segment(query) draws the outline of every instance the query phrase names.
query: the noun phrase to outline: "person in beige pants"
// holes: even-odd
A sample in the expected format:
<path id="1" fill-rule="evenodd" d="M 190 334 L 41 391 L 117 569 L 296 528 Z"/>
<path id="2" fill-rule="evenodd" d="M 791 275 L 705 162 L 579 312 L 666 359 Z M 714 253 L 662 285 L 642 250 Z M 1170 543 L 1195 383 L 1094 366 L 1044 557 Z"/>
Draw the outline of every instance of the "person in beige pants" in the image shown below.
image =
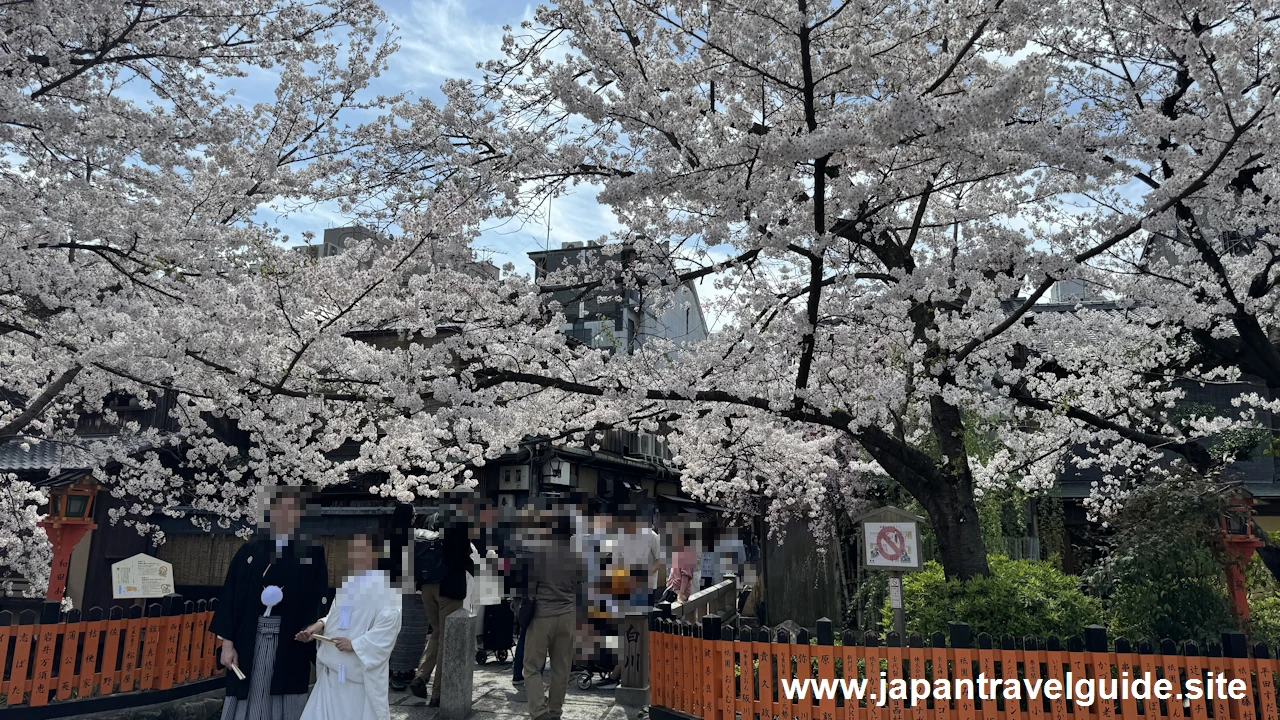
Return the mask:
<path id="1" fill-rule="evenodd" d="M 530 539 L 526 595 L 534 600 L 534 614 L 526 629 L 523 668 L 530 720 L 557 720 L 561 717 L 574 654 L 574 638 L 578 617 L 585 609 L 581 599 L 585 570 L 581 557 L 570 544 L 571 526 L 568 517 L 558 516 L 550 521 L 550 529 Z M 550 678 L 544 678 L 544 666 L 549 656 Z"/>
<path id="2" fill-rule="evenodd" d="M 432 631 L 428 638 L 416 670 L 416 677 L 423 685 L 435 675 L 435 681 L 432 694 L 433 701 L 439 699 L 439 675 L 436 671 L 443 637 L 444 619 L 454 612 L 462 608 L 465 600 L 443 596 L 440 590 L 441 584 L 425 584 L 419 589 Z"/>
<path id="3" fill-rule="evenodd" d="M 419 663 L 415 677 L 408 687 L 416 697 L 427 698 L 428 682 L 431 681 L 429 707 L 438 707 L 440 703 L 440 649 L 443 637 L 445 619 L 463 606 L 466 596 L 467 576 L 474 572 L 471 557 L 471 545 L 466 517 L 459 513 L 451 517 L 441 531 L 430 529 L 415 532 L 415 537 L 425 542 L 440 541 L 440 564 L 427 575 L 418 579 L 418 585 L 432 630 Z M 437 572 L 439 577 L 428 576 Z"/>

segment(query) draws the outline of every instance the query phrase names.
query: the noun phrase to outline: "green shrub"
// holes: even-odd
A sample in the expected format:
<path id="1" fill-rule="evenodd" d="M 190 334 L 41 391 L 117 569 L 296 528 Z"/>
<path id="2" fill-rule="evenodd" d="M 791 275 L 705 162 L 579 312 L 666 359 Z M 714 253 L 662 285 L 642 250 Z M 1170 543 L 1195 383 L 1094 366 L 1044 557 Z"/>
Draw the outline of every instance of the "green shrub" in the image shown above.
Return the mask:
<path id="1" fill-rule="evenodd" d="M 1264 642 L 1271 646 L 1280 643 L 1280 592 L 1263 597 L 1251 599 L 1249 629 L 1250 639 L 1255 642 Z"/>
<path id="2" fill-rule="evenodd" d="M 1222 631 L 1237 628 L 1229 604 L 1218 535 L 1218 522 L 1227 505 L 1220 485 L 1213 480 L 1193 475 L 1185 475 L 1133 489 L 1120 510 L 1108 518 L 1113 531 L 1105 554 L 1085 575 L 1086 585 L 1094 595 L 1103 598 L 1110 618 L 1109 629 L 1112 635 L 1133 639 L 1218 640 Z"/>
<path id="3" fill-rule="evenodd" d="M 989 559 L 991 575 L 966 582 L 947 581 L 938 562 L 927 563 L 924 571 L 903 576 L 903 598 L 907 630 L 925 635 L 935 632 L 947 632 L 950 622 L 964 622 L 970 625 L 974 634 L 985 632 L 997 637 L 1007 634 L 1017 637 L 1032 635 L 1042 638 L 1051 635 L 1066 637 L 1080 634 L 1086 625 L 1100 622 L 1102 617 L 1098 602 L 1080 591 L 1078 578 L 1066 574 L 1048 562 L 1029 560 L 1010 560 L 1002 555 L 991 555 Z M 892 611 L 887 602 L 882 610 L 886 624 L 891 625 Z"/>

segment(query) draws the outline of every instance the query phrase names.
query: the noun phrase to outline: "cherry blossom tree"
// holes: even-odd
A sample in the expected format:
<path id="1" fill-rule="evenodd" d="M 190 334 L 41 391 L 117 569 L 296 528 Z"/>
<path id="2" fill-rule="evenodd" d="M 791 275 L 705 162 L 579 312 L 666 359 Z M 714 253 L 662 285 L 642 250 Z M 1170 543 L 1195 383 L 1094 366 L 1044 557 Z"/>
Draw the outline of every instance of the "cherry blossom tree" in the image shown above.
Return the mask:
<path id="1" fill-rule="evenodd" d="M 1115 58 L 1076 44 L 1104 42 L 1097 16 L 1057 3 L 830 4 L 565 1 L 509 36 L 483 84 L 451 83 L 446 108 L 408 102 L 387 113 L 377 163 L 363 163 L 366 185 L 383 189 L 383 208 L 405 231 L 387 250 L 280 273 L 279 292 L 257 286 L 261 327 L 288 329 L 257 338 L 226 358 L 213 398 L 247 398 L 238 413 L 277 451 L 253 472 L 376 478 L 376 491 L 407 499 L 459 483 L 530 436 L 593 446 L 593 434 L 615 426 L 667 431 L 689 493 L 782 520 L 799 516 L 819 527 L 864 473 L 886 473 L 918 500 L 930 518 L 947 575 L 964 580 L 988 571 L 975 502 L 986 487 L 1014 482 L 1029 490 L 1052 486 L 1067 462 L 1104 469 L 1098 508 L 1104 515 L 1128 479 L 1162 473 L 1171 454 L 1201 473 L 1222 466 L 1208 439 L 1249 419 L 1179 414 L 1180 381 L 1226 377 L 1204 365 L 1182 319 L 1169 317 L 1168 284 L 1138 283 L 1116 263 L 1151 256 L 1154 241 L 1184 206 L 1218 203 L 1264 141 L 1272 85 L 1268 75 L 1226 86 L 1207 69 L 1190 84 L 1220 104 L 1195 98 L 1161 58 L 1190 42 L 1174 6 L 1126 4 L 1114 41 L 1151 60 L 1132 99 L 1101 92 L 1118 81 Z M 574 183 L 595 183 L 626 229 L 603 257 L 539 278 L 478 278 L 447 262 L 393 283 L 423 245 L 444 242 L 458 251 L 481 216 L 523 216 Z M 565 299 L 640 293 L 660 307 L 679 283 L 702 279 L 716 283 L 724 328 L 694 348 L 658 341 L 618 354 L 578 346 L 556 333 Z M 1271 20 L 1225 4 L 1200 9 L 1233 18 L 1213 25 L 1233 52 L 1267 66 Z M 1044 314 L 1037 306 L 1056 281 L 1079 277 L 1117 299 L 1115 309 Z M 1160 126 L 1149 108 L 1185 101 L 1205 111 L 1172 118 L 1188 128 Z M 1194 151 L 1139 140 L 1148 126 L 1171 137 L 1202 137 Z M 1183 160 L 1158 183 L 1151 174 L 1161 151 Z M 1141 28 L 1153 12 L 1173 28 L 1149 38 Z M 333 460 L 333 451 L 354 438 L 356 459 Z M 850 441 L 863 453 L 851 462 L 835 450 Z M 1200 273 L 1197 264 L 1181 263 L 1174 274 Z M 371 341 L 379 333 L 398 333 L 399 342 Z"/>
<path id="2" fill-rule="evenodd" d="M 388 52 L 371 29 L 377 10 L 358 3 L 319 12 L 275 1 L 241 24 L 213 11 L 182 37 L 171 74 L 128 65 L 144 49 L 58 54 L 37 30 L 20 56 L 48 57 L 15 66 L 6 101 L 30 114 L 59 108 L 59 123 L 33 135 L 7 124 L 15 163 L 5 180 L 48 208 L 5 202 L 5 255 L 27 259 L 5 270 L 5 348 L 19 366 L 3 415 L 7 433 L 67 433 L 70 419 L 114 391 L 172 393 L 177 430 L 132 453 L 116 447 L 113 491 L 134 501 L 121 516 L 138 523 L 182 503 L 226 522 L 243 517 L 259 482 L 361 483 L 402 500 L 473 482 L 475 471 L 532 438 L 594 446 L 596 432 L 622 427 L 668 432 L 688 492 L 775 520 L 804 517 L 819 529 L 833 507 L 851 507 L 866 474 L 887 474 L 920 502 L 931 520 L 947 575 L 965 580 L 988 571 L 975 502 L 985 488 L 1006 483 L 1045 489 L 1068 462 L 1101 466 L 1110 480 L 1159 472 L 1170 454 L 1203 473 L 1221 465 L 1206 440 L 1249 419 L 1179 415 L 1180 381 L 1228 379 L 1246 364 L 1237 349 L 1252 335 L 1219 322 L 1237 313 L 1203 252 L 1167 249 L 1194 243 L 1186 212 L 1267 228 L 1272 16 L 1255 4 L 1132 2 L 1082 10 L 1073 3 L 732 1 L 564 0 L 509 36 L 483 82 L 446 85 L 447 104 L 378 101 L 377 117 L 346 133 L 336 120 Z M 506 269 L 498 279 L 469 270 L 467 245 L 485 218 L 529 218 L 546 199 L 580 183 L 594 184 L 625 226 L 601 257 L 533 280 Z M 623 353 L 584 347 L 558 333 L 567 301 L 641 294 L 652 307 L 674 302 L 674 286 L 699 279 L 715 285 L 722 328 L 696 347 L 655 340 Z M 382 239 L 314 263 L 278 246 L 250 214 L 258 202 L 299 203 L 333 197 L 387 231 Z M 276 104 L 230 106 L 201 80 L 267 61 L 286 63 Z M 1116 309 L 1038 312 L 1053 282 L 1081 277 L 1115 298 Z M 1261 251 L 1223 268 L 1234 284 L 1265 265 L 1259 298 L 1243 303 L 1268 333 L 1271 266 Z M 163 100 L 145 109 L 115 88 L 136 75 L 161 84 Z M 88 12 L 80 22 L 127 36 L 131 15 Z M 72 58 L 122 58 L 78 75 Z M 137 37 L 148 48 L 186 14 Z M 341 27 L 352 46 L 342 53 L 322 39 Z M 190 37 L 221 38 L 195 62 Z M 45 131 L 68 147 L 47 154 Z M 58 46 L 87 47 L 74 33 Z"/>
<path id="3" fill-rule="evenodd" d="M 102 411 L 104 400 L 122 392 L 149 403 L 183 382 L 182 362 L 203 316 L 232 311 L 234 289 L 275 256 L 279 234 L 256 215 L 267 204 L 282 212 L 350 194 L 332 186 L 328 179 L 351 168 L 351 151 L 369 140 L 347 118 L 385 101 L 361 94 L 394 49 L 381 10 L 371 1 L 234 0 L 196 3 L 162 0 L 153 2 L 32 0 L 7 4 L 0 21 L 0 304 L 0 438 L 17 437 L 29 442 L 73 442 L 77 417 Z M 43 538 L 22 506 L 41 502 L 39 492 L 14 486 L 5 497 L 7 526 Z M 123 497 L 172 500 L 155 483 L 112 488 Z M 95 462 L 102 463 L 140 445 L 137 437 L 95 447 Z M 263 97 L 237 95 L 250 74 Z M 254 334 L 251 315 L 234 317 L 244 335 Z"/>
<path id="4" fill-rule="evenodd" d="M 1237 207 L 1240 171 L 1267 161 L 1267 123 L 1276 85 L 1268 74 L 1274 18 L 1261 9 L 1214 2 L 1188 9 L 1167 3 L 1104 3 L 1099 12 L 1057 3 L 884 4 L 780 2 L 575 2 L 540 9 L 535 21 L 508 35 L 504 59 L 490 64 L 471 114 L 453 125 L 462 168 L 501 166 L 509 179 L 500 212 L 517 212 L 573 183 L 594 182 L 624 224 L 637 261 L 603 270 L 595 280 L 542 287 L 609 293 L 611 277 L 656 294 L 676 281 L 717 277 L 728 325 L 698 349 L 660 347 L 603 363 L 549 347 L 550 357 L 487 358 L 459 378 L 485 393 L 504 387 L 545 421 L 564 412 L 596 422 L 666 423 L 691 493 L 717 499 L 765 496 L 771 512 L 819 513 L 828 502 L 829 444 L 842 436 L 857 441 L 876 471 L 888 473 L 923 505 L 935 529 L 947 575 L 964 579 L 987 571 L 974 500 L 987 482 L 1051 486 L 1066 462 L 1103 467 L 1109 484 L 1160 470 L 1170 452 L 1201 472 L 1220 466 L 1206 441 L 1242 418 L 1178 416 L 1179 380 L 1222 378 L 1187 341 L 1178 294 L 1205 269 L 1185 260 L 1139 292 L 1117 262 L 1130 257 L 1145 261 L 1189 206 Z M 1034 312 L 1055 281 L 1082 278 L 1120 301 L 1116 310 L 1055 314 Z M 997 449 L 981 462 L 971 456 L 971 438 L 994 435 Z M 464 88 L 454 87 L 455 113 L 467 107 Z M 486 395 L 454 398 L 465 404 L 495 401 Z"/>

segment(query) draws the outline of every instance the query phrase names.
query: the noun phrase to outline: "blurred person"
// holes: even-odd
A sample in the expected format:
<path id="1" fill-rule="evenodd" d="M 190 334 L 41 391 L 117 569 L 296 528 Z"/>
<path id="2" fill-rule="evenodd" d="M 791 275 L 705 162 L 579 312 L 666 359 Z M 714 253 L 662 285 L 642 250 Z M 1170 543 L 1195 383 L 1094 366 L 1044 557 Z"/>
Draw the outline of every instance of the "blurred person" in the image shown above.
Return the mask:
<path id="1" fill-rule="evenodd" d="M 513 614 L 518 618 L 525 598 L 521 596 L 528 584 L 528 571 L 527 554 L 534 534 L 532 524 L 533 515 L 528 509 L 519 511 L 514 519 L 513 536 L 513 551 L 515 559 L 507 576 L 506 586 L 508 594 L 512 596 L 511 603 Z M 513 658 L 513 669 L 512 684 L 517 689 L 523 688 L 524 683 L 523 665 L 527 635 L 525 626 L 517 621 L 517 642 Z"/>
<path id="2" fill-rule="evenodd" d="M 612 557 L 613 570 L 626 574 L 630 579 L 630 606 L 624 610 L 646 610 L 651 606 L 654 586 L 658 581 L 665 579 L 664 556 L 661 540 L 650 526 L 641 524 L 638 512 L 631 510 L 620 517 L 618 532 L 606 542 Z"/>
<path id="3" fill-rule="evenodd" d="M 583 607 L 583 586 L 585 571 L 581 558 L 575 551 L 571 542 L 572 520 L 561 511 L 550 518 L 542 533 L 532 539 L 525 561 L 528 567 L 524 602 L 532 602 L 532 608 L 525 607 L 521 614 L 527 618 L 523 666 L 530 720 L 557 720 L 561 717 L 575 649 L 574 640 Z M 544 677 L 544 666 L 549 664 L 549 677 Z"/>
<path id="4" fill-rule="evenodd" d="M 415 567 L 417 585 L 432 628 L 414 677 L 409 686 L 410 692 L 419 698 L 428 698 L 428 681 L 431 681 L 429 707 L 439 707 L 441 670 L 439 660 L 445 618 L 463 607 L 467 597 L 470 576 L 474 571 L 472 556 L 474 549 L 469 537 L 469 524 L 463 514 L 466 505 L 452 507 L 448 517 L 435 516 L 426 529 L 415 530 Z"/>
<path id="5" fill-rule="evenodd" d="M 611 555 L 611 571 L 615 595 L 620 589 L 625 591 L 625 599 L 621 607 L 616 611 L 613 625 L 620 629 L 620 621 L 626 612 L 649 610 L 653 604 L 654 584 L 666 578 L 663 565 L 664 555 L 661 540 L 650 526 L 641 524 L 638 512 L 630 508 L 619 519 L 618 530 L 606 543 Z M 598 687 L 608 687 L 619 683 L 621 674 L 620 658 L 609 677 L 599 682 Z M 621 637 L 610 640 L 610 646 L 622 647 Z"/>
<path id="6" fill-rule="evenodd" d="M 226 672 L 226 693 L 221 720 L 298 720 L 305 707 L 315 649 L 303 631 L 318 618 L 327 614 L 329 589 L 324 549 L 297 536 L 307 497 L 299 488 L 264 488 L 259 495 L 266 502 L 258 533 L 237 552 L 230 564 L 219 600 L 208 630 L 224 640 L 219 660 L 224 667 L 238 669 L 244 676 L 243 680 L 232 671 Z"/>
<path id="7" fill-rule="evenodd" d="M 374 538 L 368 535 L 356 535 L 348 546 L 350 574 L 343 582 L 326 616 L 303 630 L 299 635 L 300 639 L 310 642 L 317 635 L 324 635 L 328 640 L 318 640 L 316 682 L 300 720 L 390 720 L 388 691 L 389 659 L 401 626 L 401 603 L 399 593 L 392 587 L 390 573 L 377 568 L 379 561 Z"/>
<path id="8" fill-rule="evenodd" d="M 698 532 L 692 525 L 683 528 L 673 523 L 670 529 L 674 535 L 678 533 L 678 537 L 673 537 L 673 546 L 679 549 L 674 549 L 671 554 L 671 566 L 667 580 L 667 592 L 664 596 L 664 600 L 684 603 L 692 593 L 698 568 Z"/>

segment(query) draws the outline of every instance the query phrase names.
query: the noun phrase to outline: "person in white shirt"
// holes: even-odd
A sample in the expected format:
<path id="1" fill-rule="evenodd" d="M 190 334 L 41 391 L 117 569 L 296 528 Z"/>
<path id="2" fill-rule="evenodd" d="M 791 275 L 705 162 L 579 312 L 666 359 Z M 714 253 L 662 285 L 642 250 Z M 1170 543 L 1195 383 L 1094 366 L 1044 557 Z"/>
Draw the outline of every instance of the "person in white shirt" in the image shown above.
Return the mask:
<path id="1" fill-rule="evenodd" d="M 308 627 L 299 635 L 301 640 L 318 642 L 316 681 L 300 720 L 390 720 L 388 695 L 389 659 L 401 626 L 401 601 L 386 572 L 376 569 L 377 559 L 373 538 L 360 534 L 351 541 L 349 555 L 352 573 L 343 583 L 326 617 Z"/>
<path id="2" fill-rule="evenodd" d="M 663 571 L 664 555 L 661 540 L 651 527 L 641 526 L 635 514 L 622 517 L 622 531 L 608 540 L 608 548 L 612 555 L 612 563 L 615 571 L 626 571 L 632 579 L 631 610 L 647 610 L 651 603 L 650 597 L 657 581 L 666 579 Z"/>
<path id="3" fill-rule="evenodd" d="M 611 574 L 626 573 L 630 582 L 630 599 L 624 612 L 649 611 L 655 586 L 660 583 L 665 587 L 664 553 L 661 541 L 656 532 L 648 524 L 642 526 L 634 510 L 621 518 L 621 532 L 612 536 L 606 543 L 606 548 L 611 554 Z M 601 688 L 619 682 L 621 671 L 620 662 L 614 669 L 609 679 L 599 684 Z"/>

